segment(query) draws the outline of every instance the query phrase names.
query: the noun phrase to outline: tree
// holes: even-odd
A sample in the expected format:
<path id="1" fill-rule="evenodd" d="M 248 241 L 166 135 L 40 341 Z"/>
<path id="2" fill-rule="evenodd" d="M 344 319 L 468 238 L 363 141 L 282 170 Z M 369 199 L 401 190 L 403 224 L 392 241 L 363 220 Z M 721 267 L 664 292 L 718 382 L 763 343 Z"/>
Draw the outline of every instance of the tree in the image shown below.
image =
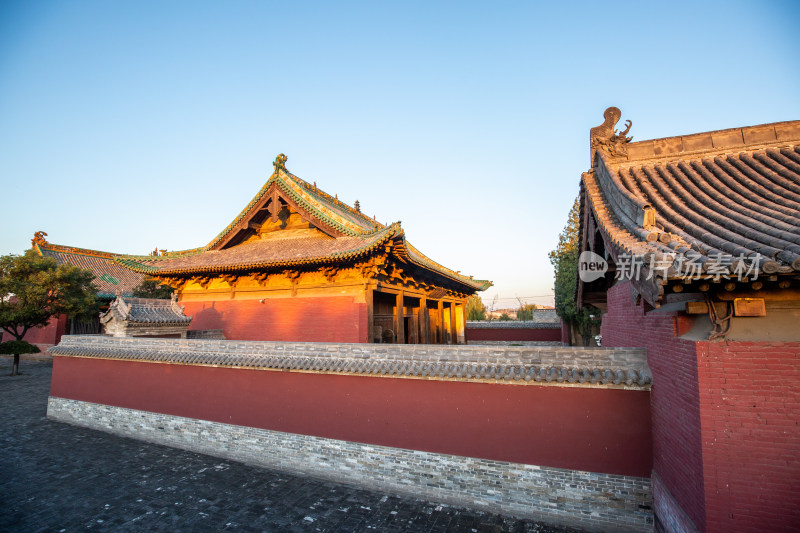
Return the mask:
<path id="1" fill-rule="evenodd" d="M 11 336 L 17 341 L 21 341 L 31 328 L 46 326 L 52 317 L 64 314 L 73 319 L 90 319 L 100 311 L 96 298 L 97 290 L 92 283 L 94 276 L 91 272 L 72 265 L 58 265 L 54 259 L 40 256 L 33 250 L 29 250 L 22 256 L 13 255 L 0 256 L 0 320 L 0 328 Z M 14 353 L 12 376 L 17 375 L 19 364 L 19 353 Z"/>
<path id="2" fill-rule="evenodd" d="M 473 321 L 474 320 L 486 320 L 486 307 L 478 294 L 474 294 L 467 299 L 466 304 L 467 320 Z"/>
<path id="3" fill-rule="evenodd" d="M 509 314 L 505 312 L 503 312 L 499 318 L 500 321 L 510 321 L 512 320 Z"/>
<path id="4" fill-rule="evenodd" d="M 173 291 L 171 287 L 162 284 L 161 282 L 154 278 L 150 278 L 142 281 L 133 291 L 133 297 L 142 298 L 171 299 Z"/>
<path id="5" fill-rule="evenodd" d="M 40 349 L 35 345 L 29 343 L 23 340 L 14 340 L 12 341 L 0 342 L 0 354 L 15 355 L 15 363 L 12 369 L 12 376 L 17 375 L 18 359 L 20 354 L 40 353 Z"/>
<path id="6" fill-rule="evenodd" d="M 578 309 L 576 304 L 575 293 L 578 272 L 577 267 L 579 251 L 579 231 L 580 209 L 579 199 L 577 197 L 569 213 L 567 223 L 560 235 L 557 248 L 548 254 L 550 261 L 554 268 L 555 280 L 554 286 L 556 311 L 559 317 L 569 326 L 576 329 L 582 338 L 584 345 L 588 345 L 593 331 L 600 323 L 595 317 L 601 313 L 596 308 L 588 306 Z"/>
<path id="7" fill-rule="evenodd" d="M 536 304 L 527 304 L 523 303 L 521 299 L 517 298 L 519 305 L 516 316 L 517 316 L 517 320 L 526 321 L 533 320 L 533 310 L 538 308 Z"/>

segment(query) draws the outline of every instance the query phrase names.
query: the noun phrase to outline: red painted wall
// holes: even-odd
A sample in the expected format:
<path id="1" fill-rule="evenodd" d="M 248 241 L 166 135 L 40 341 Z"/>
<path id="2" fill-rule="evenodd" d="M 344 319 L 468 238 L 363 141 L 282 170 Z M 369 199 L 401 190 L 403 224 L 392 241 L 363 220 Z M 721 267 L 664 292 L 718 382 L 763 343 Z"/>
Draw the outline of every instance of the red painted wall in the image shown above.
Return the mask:
<path id="1" fill-rule="evenodd" d="M 527 385 L 527 386 L 223 368 L 55 356 L 51 390 L 52 396 L 273 430 L 403 448 L 540 465 L 637 476 L 650 476 L 649 392 L 628 390 Z"/>
<path id="2" fill-rule="evenodd" d="M 800 343 L 704 342 L 698 344 L 701 413 L 707 524 L 709 532 L 747 531 L 751 532 L 799 530 L 800 524 Z"/>
<path id="3" fill-rule="evenodd" d="M 619 283 L 608 291 L 608 312 L 603 315 L 601 331 L 603 347 L 643 347 L 647 349 L 648 362 L 653 378 L 651 394 L 653 454 L 653 469 L 683 510 L 701 531 L 705 528 L 703 469 L 701 447 L 701 425 L 696 346 L 694 342 L 677 338 L 675 328 L 676 315 L 672 313 L 645 315 L 643 306 L 636 306 L 629 283 Z"/>
<path id="4" fill-rule="evenodd" d="M 180 302 L 185 308 L 185 314 L 192 317 L 190 330 L 222 329 L 227 340 L 303 341 L 308 342 L 345 342 L 350 343 L 367 342 L 367 311 L 365 303 L 355 303 L 352 297 L 332 297 L 266 299 L 263 304 L 258 300 L 240 300 L 205 302 Z"/>
<path id="5" fill-rule="evenodd" d="M 561 329 L 516 328 L 471 328 L 467 325 L 466 332 L 467 341 L 557 341 L 561 341 Z"/>
<path id="6" fill-rule="evenodd" d="M 43 352 L 59 342 L 65 331 L 67 320 L 65 315 L 51 318 L 47 325 L 41 328 L 33 328 L 28 331 L 24 337 L 27 342 L 37 345 L 40 349 Z M 14 340 L 14 337 L 5 332 L 0 332 L 0 340 L 5 341 Z"/>
<path id="7" fill-rule="evenodd" d="M 700 531 L 718 532 L 747 531 L 757 532 L 797 530 L 800 518 L 800 343 L 709 341 L 690 341 L 677 337 L 688 329 L 686 315 L 652 312 L 645 316 L 642 307 L 635 305 L 628 283 L 617 285 L 608 292 L 608 313 L 602 317 L 603 346 L 646 347 L 653 377 L 652 396 L 653 470 L 669 494 L 654 490 L 654 498 L 672 497 Z"/>

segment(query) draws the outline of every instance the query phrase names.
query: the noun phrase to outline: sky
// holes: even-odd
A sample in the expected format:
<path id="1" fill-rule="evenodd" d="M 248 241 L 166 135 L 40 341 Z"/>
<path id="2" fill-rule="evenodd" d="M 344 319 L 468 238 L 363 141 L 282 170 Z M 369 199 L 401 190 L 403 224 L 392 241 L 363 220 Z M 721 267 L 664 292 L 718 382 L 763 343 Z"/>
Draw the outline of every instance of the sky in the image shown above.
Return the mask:
<path id="1" fill-rule="evenodd" d="M 800 2 L 740 1 L 712 2 L 403 2 L 5 1 L 0 9 L 0 254 L 24 254 L 35 231 L 46 231 L 50 242 L 118 253 L 147 254 L 156 247 L 174 251 L 207 245 L 248 203 L 272 173 L 275 155 L 286 153 L 288 170 L 351 205 L 357 199 L 363 212 L 385 223 L 401 221 L 409 242 L 438 263 L 495 284 L 481 296 L 497 307 L 517 307 L 519 302 L 553 304 L 553 271 L 546 254 L 555 247 L 589 162 L 589 129 L 602 123 L 605 108 L 619 106 L 635 141 L 800 118 Z"/>

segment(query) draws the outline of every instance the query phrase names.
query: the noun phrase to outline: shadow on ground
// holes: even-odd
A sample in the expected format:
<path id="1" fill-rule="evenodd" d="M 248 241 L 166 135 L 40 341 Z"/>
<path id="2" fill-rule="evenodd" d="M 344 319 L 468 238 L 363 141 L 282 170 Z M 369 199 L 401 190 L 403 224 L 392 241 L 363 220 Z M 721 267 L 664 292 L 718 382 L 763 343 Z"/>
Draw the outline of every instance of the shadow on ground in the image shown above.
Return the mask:
<path id="1" fill-rule="evenodd" d="M 52 366 L 48 361 L 22 360 L 19 376 L 10 378 L 11 358 L 0 358 L 0 510 L 0 531 L 224 531 L 287 531 L 492 532 L 580 532 L 570 528 L 551 528 L 538 523 L 352 488 L 344 485 L 274 472 L 199 454 L 151 444 L 47 420 L 45 416 Z"/>

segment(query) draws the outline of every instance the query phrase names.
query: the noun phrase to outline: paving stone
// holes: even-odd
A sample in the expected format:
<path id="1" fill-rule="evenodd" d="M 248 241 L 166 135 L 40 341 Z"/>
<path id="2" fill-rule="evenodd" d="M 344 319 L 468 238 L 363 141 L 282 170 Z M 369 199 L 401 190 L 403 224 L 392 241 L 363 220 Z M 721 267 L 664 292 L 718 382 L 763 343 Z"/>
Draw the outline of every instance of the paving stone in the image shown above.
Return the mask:
<path id="1" fill-rule="evenodd" d="M 440 531 L 580 533 L 579 529 L 550 527 L 540 523 L 358 489 L 329 482 L 285 474 L 51 421 L 45 417 L 52 365 L 46 361 L 22 360 L 20 376 L 9 378 L 10 358 L 0 358 L 0 509 L 0 531 L 254 531 L 296 531 L 301 532 L 354 531 L 436 532 Z"/>

